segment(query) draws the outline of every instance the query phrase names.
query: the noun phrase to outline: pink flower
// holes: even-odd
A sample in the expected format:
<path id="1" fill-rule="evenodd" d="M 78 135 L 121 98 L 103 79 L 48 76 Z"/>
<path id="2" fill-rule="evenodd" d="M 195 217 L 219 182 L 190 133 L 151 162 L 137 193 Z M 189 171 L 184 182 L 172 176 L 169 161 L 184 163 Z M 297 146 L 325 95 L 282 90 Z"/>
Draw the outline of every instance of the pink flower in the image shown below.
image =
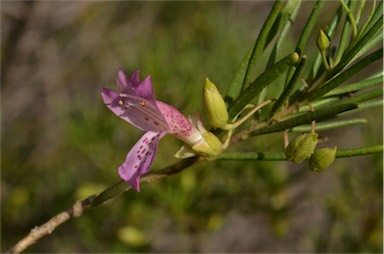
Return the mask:
<path id="1" fill-rule="evenodd" d="M 120 166 L 118 170 L 120 177 L 133 187 L 136 191 L 140 191 L 140 176 L 147 173 L 155 157 L 160 139 L 167 134 L 171 134 L 190 145 L 193 145 L 199 142 L 204 138 L 201 132 L 195 128 L 189 119 L 182 114 L 175 108 L 163 102 L 156 100 L 153 87 L 150 76 L 146 77 L 142 82 L 139 77 L 139 71 L 135 71 L 129 79 L 121 70 L 118 73 L 117 84 L 121 92 L 106 88 L 102 88 L 101 94 L 105 104 L 109 109 L 119 117 L 140 129 L 146 132 L 133 147 L 128 154 L 124 163 Z"/>

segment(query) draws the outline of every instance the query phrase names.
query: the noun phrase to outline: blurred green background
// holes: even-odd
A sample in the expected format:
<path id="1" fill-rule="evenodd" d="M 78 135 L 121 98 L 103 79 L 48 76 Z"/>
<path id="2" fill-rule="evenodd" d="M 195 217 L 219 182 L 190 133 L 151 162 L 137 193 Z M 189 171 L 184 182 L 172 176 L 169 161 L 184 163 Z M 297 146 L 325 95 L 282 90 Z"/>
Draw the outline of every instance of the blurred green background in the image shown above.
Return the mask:
<path id="1" fill-rule="evenodd" d="M 2 123 L 1 136 L 1 251 L 5 250 L 28 233 L 30 229 L 45 222 L 54 215 L 69 207 L 77 200 L 100 191 L 118 181 L 117 167 L 122 163 L 129 150 L 143 133 L 113 115 L 103 104 L 100 94 L 100 86 L 115 88 L 116 71 L 122 67 L 128 74 L 140 68 L 142 78 L 151 74 L 158 99 L 173 105 L 186 114 L 202 109 L 201 92 L 204 78 L 209 77 L 224 93 L 241 60 L 256 37 L 274 2 L 143 2 L 1 1 L 1 110 Z M 200 164 L 168 179 L 142 186 L 142 193 L 128 192 L 114 199 L 105 205 L 88 211 L 82 216 L 68 222 L 27 250 L 33 252 L 298 252 L 382 252 L 382 193 L 383 187 L 382 158 L 381 154 L 345 159 L 337 159 L 330 169 L 321 174 L 311 172 L 305 163 L 299 165 L 283 162 L 215 162 Z M 360 114 L 369 120 L 369 124 L 319 133 L 328 139 L 323 145 L 329 147 L 336 145 L 341 149 L 381 144 L 382 140 L 382 109 Z M 282 134 L 274 134 L 248 140 L 230 149 L 234 151 L 283 151 Z M 176 161 L 173 157 L 181 143 L 170 136 L 162 140 L 152 170 L 159 169 Z M 286 43 L 287 52 L 281 52 L 281 56 L 292 51 L 314 3 L 305 1 Z M 328 21 L 327 14 L 334 12 L 337 2 L 328 2 L 318 25 L 320 29 Z M 262 72 L 267 60 L 267 54 L 259 64 Z"/>

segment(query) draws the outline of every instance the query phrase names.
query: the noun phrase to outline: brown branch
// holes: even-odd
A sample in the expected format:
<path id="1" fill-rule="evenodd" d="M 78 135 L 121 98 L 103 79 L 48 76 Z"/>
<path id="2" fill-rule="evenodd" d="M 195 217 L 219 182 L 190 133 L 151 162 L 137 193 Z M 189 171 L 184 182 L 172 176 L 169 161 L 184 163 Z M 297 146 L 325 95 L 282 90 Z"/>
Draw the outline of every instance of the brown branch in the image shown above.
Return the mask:
<path id="1" fill-rule="evenodd" d="M 83 212 L 93 207 L 100 205 L 122 193 L 127 191 L 132 188 L 123 181 L 122 180 L 109 188 L 98 194 L 92 195 L 82 201 L 76 201 L 72 207 L 56 215 L 40 226 L 33 228 L 26 236 L 5 252 L 7 254 L 13 254 L 20 253 L 32 245 L 45 236 L 51 234 L 56 228 L 70 219 L 81 216 Z M 180 172 L 201 160 L 197 157 L 193 157 L 174 164 L 160 170 L 150 172 L 141 178 L 140 184 L 144 184 L 159 180 L 166 177 Z"/>
<path id="2" fill-rule="evenodd" d="M 80 216 L 84 210 L 84 208 L 81 202 L 77 201 L 72 207 L 65 211 L 60 213 L 53 217 L 48 221 L 39 227 L 36 227 L 30 231 L 28 235 L 19 241 L 16 245 L 9 249 L 6 253 L 19 253 L 23 251 L 28 247 L 34 244 L 38 240 L 44 236 L 52 233 L 56 227 L 62 224 L 71 218 Z"/>

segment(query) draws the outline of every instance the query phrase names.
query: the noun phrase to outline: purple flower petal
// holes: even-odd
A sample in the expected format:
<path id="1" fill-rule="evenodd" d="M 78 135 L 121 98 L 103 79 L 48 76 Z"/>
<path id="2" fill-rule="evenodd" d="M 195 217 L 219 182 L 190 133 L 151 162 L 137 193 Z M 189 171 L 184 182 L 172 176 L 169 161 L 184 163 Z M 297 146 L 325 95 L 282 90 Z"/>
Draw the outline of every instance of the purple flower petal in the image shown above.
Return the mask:
<path id="1" fill-rule="evenodd" d="M 127 79 L 127 77 L 123 71 L 121 70 L 118 71 L 117 85 L 121 91 L 127 94 L 133 95 L 137 95 L 136 94 L 134 87 L 132 85 L 131 81 Z"/>
<path id="2" fill-rule="evenodd" d="M 167 132 L 146 132 L 140 139 L 129 152 L 124 163 L 120 166 L 118 170 L 120 177 L 133 187 L 136 191 L 140 192 L 140 176 L 147 173 L 149 169 L 152 164 L 157 151 L 159 141 Z"/>
<path id="3" fill-rule="evenodd" d="M 115 91 L 114 90 L 102 87 L 101 89 L 101 93 L 103 100 L 105 104 L 108 104 L 112 103 L 115 99 L 119 97 L 119 93 L 118 93 Z"/>
<path id="4" fill-rule="evenodd" d="M 131 96 L 124 94 L 119 95 L 116 91 L 106 88 L 102 88 L 102 97 L 107 107 L 120 118 L 130 123 L 136 127 L 142 130 L 147 131 L 154 131 L 159 132 L 168 129 L 168 126 L 160 112 L 157 108 L 153 107 L 151 103 L 141 98 L 135 96 Z"/>
<path id="5" fill-rule="evenodd" d="M 155 108 L 156 106 L 157 108 L 155 95 L 153 85 L 150 76 L 147 77 L 141 82 L 140 83 L 139 70 L 136 71 L 132 73 L 131 77 L 128 79 L 124 72 L 120 69 L 118 73 L 117 84 L 118 86 L 121 91 L 126 94 L 130 95 L 134 95 L 145 99 L 152 103 Z"/>
<path id="6" fill-rule="evenodd" d="M 200 132 L 193 126 L 190 120 L 181 113 L 175 108 L 161 101 L 157 101 L 157 105 L 168 126 L 169 132 L 178 138 L 189 144 L 193 144 L 198 141 L 202 137 Z"/>
<path id="7" fill-rule="evenodd" d="M 131 75 L 130 80 L 131 84 L 134 89 L 138 89 L 136 88 L 140 85 L 140 81 L 139 70 L 134 71 Z"/>
<path id="8" fill-rule="evenodd" d="M 149 101 L 157 108 L 156 101 L 153 85 L 150 76 L 148 76 L 139 84 L 141 85 L 137 86 L 136 90 L 135 90 L 138 97 L 144 98 Z"/>

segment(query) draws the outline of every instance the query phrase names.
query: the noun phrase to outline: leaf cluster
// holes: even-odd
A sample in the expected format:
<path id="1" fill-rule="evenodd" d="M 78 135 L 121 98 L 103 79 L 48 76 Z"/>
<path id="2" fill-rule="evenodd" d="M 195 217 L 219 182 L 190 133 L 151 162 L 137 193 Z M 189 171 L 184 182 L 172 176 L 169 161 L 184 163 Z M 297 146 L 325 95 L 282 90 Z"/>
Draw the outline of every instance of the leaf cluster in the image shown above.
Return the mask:
<path id="1" fill-rule="evenodd" d="M 276 1 L 258 36 L 238 68 L 229 86 L 225 97 L 228 107 L 230 116 L 236 116 L 244 106 L 253 101 L 261 102 L 265 100 L 269 90 L 275 89 L 276 80 L 280 77 L 284 77 L 284 84 L 272 107 L 266 109 L 263 113 L 263 118 L 256 119 L 247 127 L 235 136 L 233 142 L 268 133 L 284 131 L 307 131 L 306 125 L 314 121 L 318 122 L 329 120 L 322 129 L 331 129 L 358 124 L 367 123 L 366 119 L 358 118 L 346 119 L 342 117 L 347 111 L 356 112 L 382 106 L 382 96 L 383 92 L 381 86 L 383 78 L 382 70 L 372 74 L 372 69 L 377 69 L 377 62 L 383 58 L 383 52 L 381 47 L 383 22 L 382 3 L 372 2 L 369 8 L 365 1 L 351 1 L 341 0 L 339 6 L 329 23 L 319 31 L 317 27 L 325 2 L 324 0 L 318 0 L 314 5 L 312 10 L 298 39 L 295 49 L 291 53 L 279 60 L 276 60 L 277 53 L 282 51 L 282 45 L 289 30 L 293 25 L 302 1 Z M 255 72 L 255 65 L 260 59 L 260 55 L 270 53 L 269 61 L 264 72 L 252 79 Z M 323 42 L 314 55 L 309 49 L 316 46 L 316 42 L 311 38 L 318 35 L 318 41 Z M 369 12 L 367 18 L 363 20 L 363 13 Z M 266 49 L 272 47 L 272 52 Z"/>

